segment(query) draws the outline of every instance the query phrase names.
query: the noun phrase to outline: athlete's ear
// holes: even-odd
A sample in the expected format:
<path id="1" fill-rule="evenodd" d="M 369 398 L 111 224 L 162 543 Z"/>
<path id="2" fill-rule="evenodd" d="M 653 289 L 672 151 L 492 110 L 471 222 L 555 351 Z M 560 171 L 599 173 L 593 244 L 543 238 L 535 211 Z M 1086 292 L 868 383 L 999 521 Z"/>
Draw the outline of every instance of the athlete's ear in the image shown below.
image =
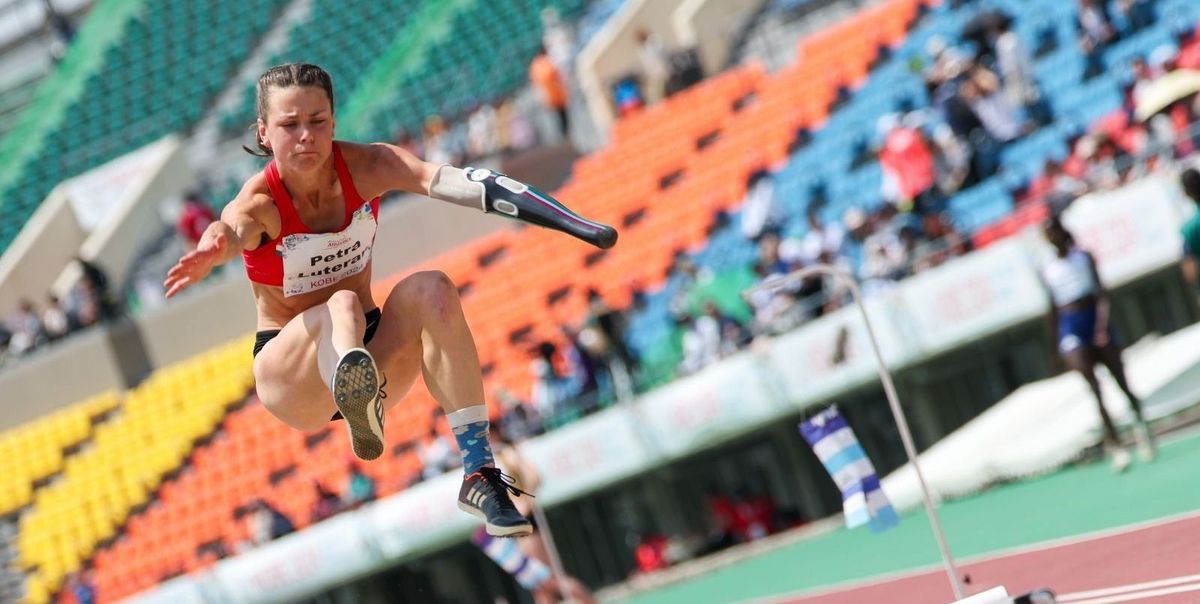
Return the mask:
<path id="1" fill-rule="evenodd" d="M 270 143 L 266 136 L 266 123 L 260 119 L 257 122 L 257 136 L 259 145 L 265 148 L 270 148 Z"/>

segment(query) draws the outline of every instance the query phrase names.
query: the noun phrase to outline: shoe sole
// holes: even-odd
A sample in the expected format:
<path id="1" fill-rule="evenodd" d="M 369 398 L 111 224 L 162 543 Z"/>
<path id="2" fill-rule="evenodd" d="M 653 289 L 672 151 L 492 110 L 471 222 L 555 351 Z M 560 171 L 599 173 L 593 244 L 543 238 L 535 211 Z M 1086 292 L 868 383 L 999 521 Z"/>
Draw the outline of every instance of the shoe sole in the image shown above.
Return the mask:
<path id="1" fill-rule="evenodd" d="M 530 523 L 508 527 L 504 527 L 492 524 L 488 522 L 485 514 L 480 510 L 476 508 L 465 504 L 459 500 L 458 505 L 459 509 L 481 520 L 485 523 L 486 530 L 489 535 L 496 537 L 522 537 L 534 534 Z"/>
<path id="2" fill-rule="evenodd" d="M 384 439 L 381 402 L 378 396 L 379 381 L 377 369 L 374 360 L 365 350 L 356 349 L 348 352 L 340 359 L 335 371 L 333 390 L 333 400 L 347 424 L 354 454 L 360 459 L 367 461 L 376 459 L 382 455 L 384 448 Z"/>

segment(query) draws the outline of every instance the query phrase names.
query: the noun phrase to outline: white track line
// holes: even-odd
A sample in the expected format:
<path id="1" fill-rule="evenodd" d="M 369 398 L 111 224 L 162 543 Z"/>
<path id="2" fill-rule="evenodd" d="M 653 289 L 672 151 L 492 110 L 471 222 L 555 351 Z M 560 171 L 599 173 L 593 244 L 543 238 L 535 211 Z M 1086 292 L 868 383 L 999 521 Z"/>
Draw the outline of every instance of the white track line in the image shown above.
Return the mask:
<path id="1" fill-rule="evenodd" d="M 1140 600 L 1181 593 L 1200 591 L 1200 583 L 1189 584 L 1152 590 L 1134 592 L 1120 595 L 1075 601 L 1074 604 L 1113 604 Z"/>
<path id="2" fill-rule="evenodd" d="M 1193 574 L 1184 576 L 1141 583 L 1130 584 L 1114 587 L 1066 594 L 1058 597 L 1056 602 L 1067 603 L 1130 592 L 1178 585 L 1185 583 L 1200 582 L 1200 574 Z"/>
<path id="3" fill-rule="evenodd" d="M 1098 530 L 1068 537 L 1052 539 L 1032 544 L 1027 544 L 961 558 L 957 561 L 960 566 L 1063 547 L 1117 536 L 1200 517 L 1200 511 L 1188 511 L 1160 518 L 1132 523 L 1122 526 Z M 936 572 L 943 572 L 941 564 L 931 564 L 906 570 L 885 573 L 864 579 L 853 579 L 820 587 L 740 601 L 744 604 L 774 604 L 802 598 L 809 598 L 878 585 Z"/>

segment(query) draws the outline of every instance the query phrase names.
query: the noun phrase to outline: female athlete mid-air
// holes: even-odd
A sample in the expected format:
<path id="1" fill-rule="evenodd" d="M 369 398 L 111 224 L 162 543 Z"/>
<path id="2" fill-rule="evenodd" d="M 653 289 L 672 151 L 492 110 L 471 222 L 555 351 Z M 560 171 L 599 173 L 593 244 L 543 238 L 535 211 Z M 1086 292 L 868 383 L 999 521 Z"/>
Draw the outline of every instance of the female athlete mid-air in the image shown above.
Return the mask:
<path id="1" fill-rule="evenodd" d="M 332 419 L 345 419 L 355 455 L 367 461 L 379 457 L 384 451 L 384 410 L 402 399 L 419 374 L 442 407 L 461 450 L 465 475 L 458 502 L 459 508 L 484 520 L 489 534 L 500 536 L 530 535 L 531 525 L 514 507 L 508 492 L 518 493 L 495 466 L 489 440 L 489 424 L 477 351 L 453 283 L 441 271 L 418 272 L 397 283 L 381 306 L 371 297 L 371 262 L 381 195 L 393 190 L 414 193 L 562 231 L 603 249 L 614 245 L 616 230 L 581 218 L 551 198 L 522 183 L 492 171 L 430 164 L 391 144 L 334 141 L 334 92 L 329 74 L 313 64 L 287 64 L 271 68 L 258 79 L 256 104 L 258 153 L 272 158 L 261 173 L 253 175 L 204 233 L 196 249 L 182 257 L 168 273 L 165 285 L 167 298 L 204 279 L 213 268 L 242 255 L 258 310 L 253 370 L 258 396 L 272 414 L 297 430 L 313 431 Z M 393 395 L 385 406 L 382 381 L 389 381 Z"/>

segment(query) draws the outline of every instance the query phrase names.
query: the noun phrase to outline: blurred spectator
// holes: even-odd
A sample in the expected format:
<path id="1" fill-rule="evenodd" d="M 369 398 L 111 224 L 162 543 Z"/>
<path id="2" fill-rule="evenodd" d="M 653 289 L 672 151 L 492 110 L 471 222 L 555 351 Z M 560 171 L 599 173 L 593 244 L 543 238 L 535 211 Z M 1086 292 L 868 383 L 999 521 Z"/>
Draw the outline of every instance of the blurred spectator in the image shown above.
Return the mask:
<path id="1" fill-rule="evenodd" d="M 217 217 L 213 210 L 206 204 L 201 201 L 195 192 L 191 192 L 184 199 L 183 206 L 176 223 L 176 231 L 188 252 L 195 249 L 208 225 L 215 221 Z"/>
<path id="2" fill-rule="evenodd" d="M 1134 80 L 1131 92 L 1132 107 L 1136 108 L 1139 104 L 1143 102 L 1146 93 L 1157 78 L 1163 76 L 1164 72 L 1151 68 L 1144 58 L 1139 56 L 1133 58 L 1130 66 L 1131 70 L 1131 74 Z"/>
<path id="3" fill-rule="evenodd" d="M 714 552 L 724 549 L 737 543 L 735 528 L 737 521 L 733 501 L 720 490 L 714 487 L 710 487 L 706 490 L 705 498 L 709 508 L 709 519 L 710 527 L 707 546 L 704 550 L 705 554 Z"/>
<path id="4" fill-rule="evenodd" d="M 960 84 L 960 93 L 991 138 L 1002 143 L 1011 141 L 1021 136 L 1026 129 L 1016 110 L 1000 89 L 1000 81 L 994 73 L 981 66 L 977 66 L 969 72 L 968 77 Z"/>
<path id="5" fill-rule="evenodd" d="M 595 324 L 585 323 L 579 330 L 575 340 L 582 353 L 592 360 L 594 366 L 597 392 L 596 396 L 599 406 L 605 406 L 617 400 L 627 400 L 633 397 L 633 381 L 626 364 L 615 351 L 606 335 Z"/>
<path id="6" fill-rule="evenodd" d="M 596 289 L 589 287 L 587 294 L 588 310 L 589 314 L 588 323 L 594 325 L 603 335 L 607 341 L 608 347 L 625 364 L 627 372 L 632 373 L 637 370 L 637 362 L 625 340 L 625 334 L 627 327 L 627 319 L 622 312 L 612 309 Z"/>
<path id="7" fill-rule="evenodd" d="M 498 137 L 501 147 L 506 151 L 520 151 L 528 149 L 536 144 L 536 138 L 534 128 L 528 117 L 518 110 L 511 99 L 506 99 L 499 106 L 497 110 L 497 125 L 499 129 Z"/>
<path id="8" fill-rule="evenodd" d="M 917 246 L 917 253 L 913 262 L 914 270 L 918 272 L 941 265 L 948 259 L 963 255 L 968 251 L 969 241 L 958 232 L 943 215 L 927 215 L 922 218 L 921 224 L 923 239 L 922 243 Z"/>
<path id="9" fill-rule="evenodd" d="M 12 334 L 9 344 L 10 351 L 15 355 L 25 355 L 46 342 L 46 335 L 40 317 L 33 302 L 27 299 L 19 301 L 19 310 L 11 320 Z"/>
<path id="10" fill-rule="evenodd" d="M 1091 44 L 1101 46 L 1113 40 L 1115 35 L 1109 10 L 1108 3 L 1101 0 L 1078 0 L 1078 26 L 1080 33 Z"/>
<path id="11" fill-rule="evenodd" d="M 1072 176 L 1064 171 L 1062 163 L 1049 158 L 1045 163 L 1043 173 L 1033 179 L 1028 187 L 1026 195 L 1030 200 L 1041 200 L 1049 204 L 1052 208 L 1060 210 L 1064 208 L 1076 198 L 1087 192 L 1087 186 L 1085 182 Z"/>
<path id="12" fill-rule="evenodd" d="M 86 326 L 116 318 L 118 314 L 117 304 L 113 301 L 106 273 L 97 265 L 76 255 L 74 261 L 80 266 L 81 276 L 72 292 L 71 311 L 78 317 L 81 324 Z"/>
<path id="13" fill-rule="evenodd" d="M 248 516 L 250 542 L 244 546 L 257 547 L 295 531 L 295 525 L 287 516 L 264 500 L 258 498 L 248 506 L 244 513 Z"/>
<path id="14" fill-rule="evenodd" d="M 351 509 L 375 499 L 377 495 L 375 481 L 362 470 L 357 461 L 351 461 L 348 474 L 348 484 L 345 497 L 346 508 Z"/>
<path id="15" fill-rule="evenodd" d="M 1107 44 L 1115 39 L 1116 34 L 1112 26 L 1106 0 L 1078 0 L 1079 4 L 1078 14 L 1079 44 L 1080 50 L 1084 53 L 1086 66 L 1083 75 L 1084 79 L 1089 79 L 1103 72 L 1104 68 L 1102 57 L 1102 51 Z"/>
<path id="16" fill-rule="evenodd" d="M 461 458 L 456 447 L 450 439 L 439 432 L 436 421 L 434 421 L 427 438 L 417 444 L 417 453 L 422 465 L 422 479 L 427 480 L 435 478 L 452 469 L 461 465 Z"/>
<path id="17" fill-rule="evenodd" d="M 69 574 L 64 582 L 62 593 L 65 597 L 61 602 L 68 604 L 94 604 L 96 600 L 96 590 L 90 570 L 77 571 Z"/>
<path id="18" fill-rule="evenodd" d="M 957 49 L 948 45 L 945 39 L 940 36 L 933 36 L 926 42 L 925 49 L 930 59 L 930 63 L 923 71 L 923 76 L 927 83 L 932 84 L 935 88 L 954 79 L 962 72 L 968 61 L 967 57 Z"/>
<path id="19" fill-rule="evenodd" d="M 656 532 L 637 536 L 638 542 L 634 550 L 637 573 L 650 573 L 667 568 L 670 565 L 667 558 L 668 538 Z"/>
<path id="20" fill-rule="evenodd" d="M 683 360 L 679 370 L 685 375 L 695 373 L 720 359 L 735 353 L 748 338 L 748 333 L 736 320 L 722 313 L 712 301 L 705 301 L 701 315 L 694 318 L 688 317 L 682 322 L 686 327 L 683 337 Z"/>
<path id="21" fill-rule="evenodd" d="M 16 354 L 9 348 L 13 334 L 9 328 L 2 323 L 0 323 L 0 366 L 8 362 Z"/>
<path id="22" fill-rule="evenodd" d="M 899 271 L 901 275 L 905 277 L 915 274 L 925 267 L 918 265 L 919 255 L 923 252 L 922 247 L 924 243 L 922 234 L 919 228 L 911 224 L 903 224 L 897 232 L 897 237 L 900 249 L 903 255 L 903 263 Z"/>
<path id="23" fill-rule="evenodd" d="M 56 9 L 51 0 L 43 0 L 45 11 L 45 28 L 55 33 L 50 45 L 50 54 L 55 63 L 61 61 L 65 56 L 68 48 L 75 35 L 75 30 L 69 19 Z"/>
<path id="24" fill-rule="evenodd" d="M 543 45 L 530 64 L 529 74 L 530 80 L 538 91 L 543 104 L 557 116 L 560 135 L 565 139 L 569 137 L 568 103 L 569 99 L 568 90 L 563 76 Z"/>
<path id="25" fill-rule="evenodd" d="M 47 305 L 42 315 L 42 322 L 45 334 L 48 340 L 52 342 L 62 338 L 77 327 L 63 308 L 58 297 L 52 293 L 47 297 Z"/>
<path id="26" fill-rule="evenodd" d="M 968 179 L 971 173 L 972 151 L 967 144 L 955 136 L 950 127 L 945 124 L 938 124 L 934 129 L 932 138 L 937 191 L 941 197 L 950 197 L 969 184 Z"/>
<path id="27" fill-rule="evenodd" d="M 469 115 L 467 122 L 467 153 L 469 159 L 476 159 L 490 156 L 502 150 L 498 138 L 497 113 L 494 107 L 488 103 L 484 103 Z"/>
<path id="28" fill-rule="evenodd" d="M 639 29 L 635 34 L 635 40 L 638 46 L 638 58 L 642 76 L 642 92 L 647 104 L 655 104 L 664 97 L 666 84 L 671 74 L 670 55 L 658 36 L 645 29 Z"/>
<path id="29" fill-rule="evenodd" d="M 835 257 L 840 256 L 846 232 L 837 224 L 827 224 L 821 221 L 818 209 L 811 206 L 807 213 L 808 231 L 802 241 L 800 255 L 805 263 L 815 263 L 825 254 Z"/>
<path id="30" fill-rule="evenodd" d="M 623 116 L 633 113 L 645 105 L 645 95 L 641 89 L 640 79 L 634 74 L 626 74 L 625 76 L 615 79 L 612 85 L 612 99 L 618 115 Z"/>
<path id="31" fill-rule="evenodd" d="M 547 418 L 555 416 L 563 402 L 572 395 L 570 381 L 567 376 L 561 374 L 556 367 L 557 346 L 549 341 L 538 344 L 530 368 L 534 378 L 534 383 L 531 390 L 531 401 L 542 417 Z"/>
<path id="32" fill-rule="evenodd" d="M 1027 107 L 1037 102 L 1040 96 L 1034 73 L 1032 56 L 1017 34 L 1011 27 L 1011 20 L 1006 19 L 997 23 L 990 33 L 995 54 L 996 66 L 1003 84 L 1004 96 L 1013 107 Z"/>
<path id="33" fill-rule="evenodd" d="M 864 251 L 863 247 L 865 240 L 870 234 L 870 224 L 869 217 L 865 211 L 858 207 L 852 207 L 843 212 L 842 223 L 846 235 L 844 238 L 842 247 L 839 253 L 839 257 L 845 258 L 851 267 L 861 266 Z"/>
<path id="34" fill-rule="evenodd" d="M 750 176 L 746 197 L 742 205 L 742 234 L 748 239 L 755 239 L 766 229 L 772 229 L 780 227 L 786 219 L 785 210 L 776 198 L 775 180 L 769 171 L 760 169 Z"/>
<path id="35" fill-rule="evenodd" d="M 498 401 L 501 411 L 499 426 L 503 439 L 513 443 L 519 443 L 543 432 L 541 419 L 536 410 L 530 405 L 526 404 L 503 388 L 497 388 L 493 394 L 493 400 Z"/>
<path id="36" fill-rule="evenodd" d="M 312 513 L 311 522 L 316 523 L 332 516 L 342 511 L 342 500 L 336 493 L 325 488 L 323 484 L 318 480 L 314 480 L 313 482 L 316 493 L 316 499 Z"/>
<path id="37" fill-rule="evenodd" d="M 593 409 L 596 403 L 596 395 L 599 384 L 599 361 L 580 343 L 578 330 L 569 325 L 564 325 L 560 327 L 565 345 L 562 350 L 567 370 L 568 386 L 567 399 L 576 399 L 573 406 L 588 413 Z"/>
<path id="38" fill-rule="evenodd" d="M 882 198 L 889 203 L 906 211 L 913 209 L 922 212 L 933 205 L 929 195 L 935 184 L 935 169 L 933 155 L 923 134 L 911 119 L 906 118 L 903 125 L 893 116 L 884 116 L 890 120 L 881 118 L 879 127 L 884 134 L 884 141 L 879 153 L 879 159 L 883 175 L 881 189 Z"/>
<path id="39" fill-rule="evenodd" d="M 454 163 L 450 145 L 449 135 L 444 122 L 440 116 L 434 115 L 426 119 L 424 132 L 423 145 L 427 161 L 436 164 Z"/>
<path id="40" fill-rule="evenodd" d="M 792 267 L 789 262 L 782 257 L 782 240 L 780 234 L 776 231 L 772 230 L 763 233 L 758 239 L 759 262 L 764 266 L 768 275 L 786 275 L 792 271 Z"/>
<path id="41" fill-rule="evenodd" d="M 747 489 L 741 488 L 736 491 L 733 503 L 734 533 L 737 540 L 744 543 L 755 541 L 767 536 L 773 532 L 773 519 L 775 515 L 775 505 L 767 494 L 751 495 Z"/>
<path id="42" fill-rule="evenodd" d="M 1121 185 L 1121 177 L 1116 167 L 1118 158 L 1122 153 L 1108 137 L 1100 133 L 1086 135 L 1080 138 L 1075 145 L 1076 155 L 1084 161 L 1086 168 L 1084 176 L 1084 182 L 1087 190 L 1111 190 Z"/>
<path id="43" fill-rule="evenodd" d="M 864 296 L 872 296 L 892 288 L 897 280 L 904 276 L 903 270 L 907 263 L 907 257 L 898 235 L 898 228 L 890 222 L 892 217 L 883 213 L 884 208 L 891 208 L 885 205 L 876 216 L 874 227 L 863 243 L 864 252 L 859 274 Z"/>
<path id="44" fill-rule="evenodd" d="M 548 7 L 542 10 L 540 17 L 542 24 L 542 45 L 548 55 L 560 72 L 565 74 L 569 68 L 574 54 L 574 38 L 570 22 L 564 22 L 555 7 Z"/>
<path id="45" fill-rule="evenodd" d="M 1182 267 L 1185 276 L 1194 286 L 1200 282 L 1200 172 L 1193 168 L 1186 168 L 1180 176 L 1180 185 L 1186 196 L 1197 206 L 1197 210 L 1187 222 L 1182 226 L 1181 231 L 1183 241 L 1184 253 L 1182 260 Z"/>

